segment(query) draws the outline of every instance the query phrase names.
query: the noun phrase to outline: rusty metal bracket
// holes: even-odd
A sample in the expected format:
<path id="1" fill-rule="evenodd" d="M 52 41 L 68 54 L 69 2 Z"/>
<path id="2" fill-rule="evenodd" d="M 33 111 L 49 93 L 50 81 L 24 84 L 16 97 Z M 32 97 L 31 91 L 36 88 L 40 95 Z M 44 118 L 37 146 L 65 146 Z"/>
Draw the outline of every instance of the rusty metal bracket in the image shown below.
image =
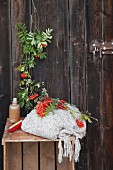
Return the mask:
<path id="1" fill-rule="evenodd" d="M 95 57 L 96 53 L 100 53 L 100 55 L 99 55 L 101 59 L 102 57 L 102 55 L 113 55 L 113 42 L 103 42 L 101 43 L 97 41 L 93 42 L 90 46 L 90 52 L 92 52 Z"/>

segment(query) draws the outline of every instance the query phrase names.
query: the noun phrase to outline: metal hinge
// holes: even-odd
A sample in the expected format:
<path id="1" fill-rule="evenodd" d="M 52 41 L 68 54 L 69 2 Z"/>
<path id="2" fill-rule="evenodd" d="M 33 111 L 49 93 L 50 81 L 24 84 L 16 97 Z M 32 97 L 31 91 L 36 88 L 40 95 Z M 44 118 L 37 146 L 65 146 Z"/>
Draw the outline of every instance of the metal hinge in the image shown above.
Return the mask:
<path id="1" fill-rule="evenodd" d="M 113 55 L 113 42 L 103 42 L 101 43 L 97 41 L 93 42 L 90 46 L 90 52 L 92 52 L 95 57 L 96 53 L 99 53 L 100 58 L 102 58 L 103 55 Z"/>

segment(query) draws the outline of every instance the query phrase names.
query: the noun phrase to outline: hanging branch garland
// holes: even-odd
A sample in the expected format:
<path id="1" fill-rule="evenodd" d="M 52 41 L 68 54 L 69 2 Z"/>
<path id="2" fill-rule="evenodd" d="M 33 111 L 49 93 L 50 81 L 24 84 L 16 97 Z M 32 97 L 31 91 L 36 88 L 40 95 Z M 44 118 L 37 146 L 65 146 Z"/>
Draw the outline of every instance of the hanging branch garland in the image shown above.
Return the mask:
<path id="1" fill-rule="evenodd" d="M 18 35 L 22 49 L 22 54 L 23 62 L 18 66 L 18 70 L 21 74 L 20 73 L 21 79 L 19 85 L 18 100 L 20 104 L 21 107 L 25 107 L 27 109 L 31 109 L 33 108 L 35 103 L 43 96 L 43 97 L 47 95 L 47 92 L 45 88 L 43 88 L 44 83 L 43 82 L 35 83 L 35 80 L 32 80 L 32 77 L 30 73 L 30 70 L 33 69 L 36 64 L 36 58 L 40 59 L 44 59 L 46 58 L 46 54 L 44 51 L 44 50 L 48 45 L 48 43 L 51 43 L 52 36 L 51 35 L 52 29 L 47 28 L 45 32 L 36 31 L 38 32 L 29 32 L 26 27 L 25 24 L 21 23 L 19 23 L 17 27 L 18 31 Z M 38 93 L 41 89 L 41 94 L 39 97 Z"/>

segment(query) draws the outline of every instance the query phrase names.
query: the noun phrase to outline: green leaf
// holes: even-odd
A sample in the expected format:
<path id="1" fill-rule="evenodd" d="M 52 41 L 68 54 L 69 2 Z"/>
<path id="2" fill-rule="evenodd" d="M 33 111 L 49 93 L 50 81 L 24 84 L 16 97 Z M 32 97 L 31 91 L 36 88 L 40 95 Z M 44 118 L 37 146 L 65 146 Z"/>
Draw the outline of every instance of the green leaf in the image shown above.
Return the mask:
<path id="1" fill-rule="evenodd" d="M 81 119 L 82 120 L 87 120 L 90 124 L 92 122 L 89 116 L 85 114 L 82 114 Z"/>
<path id="2" fill-rule="evenodd" d="M 41 43 L 40 41 L 37 46 L 37 48 L 42 48 Z"/>
<path id="3" fill-rule="evenodd" d="M 33 106 L 32 102 L 28 100 L 25 105 L 25 108 L 28 109 L 28 110 L 33 108 Z"/>
<path id="4" fill-rule="evenodd" d="M 21 86 L 25 85 L 25 84 L 24 80 L 21 80 L 19 84 L 19 86 Z"/>
<path id="5" fill-rule="evenodd" d="M 31 42 L 31 45 L 35 45 L 36 43 L 36 42 L 34 38 L 34 36 Z"/>
<path id="6" fill-rule="evenodd" d="M 25 103 L 24 101 L 20 101 L 19 103 L 21 108 L 23 108 Z"/>
<path id="7" fill-rule="evenodd" d="M 35 35 L 31 32 L 29 32 L 28 37 L 29 39 L 30 37 L 33 38 L 34 36 Z"/>
<path id="8" fill-rule="evenodd" d="M 46 57 L 46 53 L 44 52 L 40 54 L 40 59 L 45 59 Z"/>
<path id="9" fill-rule="evenodd" d="M 20 65 L 19 67 L 18 65 L 18 70 L 19 72 L 23 72 L 25 70 L 25 66 L 24 65 Z"/>

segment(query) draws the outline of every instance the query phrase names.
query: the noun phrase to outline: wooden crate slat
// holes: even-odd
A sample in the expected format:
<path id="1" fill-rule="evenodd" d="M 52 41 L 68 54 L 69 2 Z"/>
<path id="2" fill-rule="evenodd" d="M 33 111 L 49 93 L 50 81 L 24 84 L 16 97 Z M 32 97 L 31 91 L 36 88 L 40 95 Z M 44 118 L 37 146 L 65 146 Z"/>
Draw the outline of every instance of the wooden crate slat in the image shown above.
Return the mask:
<path id="1" fill-rule="evenodd" d="M 9 149 L 8 152 L 10 153 L 8 155 L 10 156 L 6 158 L 10 159 L 8 161 L 8 166 L 7 164 L 8 170 L 22 170 L 22 144 L 18 142 L 18 143 L 13 142 L 8 145 Z"/>
<path id="2" fill-rule="evenodd" d="M 40 142 L 40 170 L 55 170 L 55 153 L 54 146 L 54 142 L 45 142 L 47 143 L 43 142 Z"/>
<path id="3" fill-rule="evenodd" d="M 29 142 L 24 142 L 23 145 L 23 170 L 38 170 L 38 141 L 37 143 Z"/>
<path id="4" fill-rule="evenodd" d="M 3 151 L 4 159 L 4 170 L 9 170 L 9 152 L 10 154 L 9 150 L 10 146 L 9 148 L 9 143 L 5 143 L 4 146 L 4 153 Z"/>

